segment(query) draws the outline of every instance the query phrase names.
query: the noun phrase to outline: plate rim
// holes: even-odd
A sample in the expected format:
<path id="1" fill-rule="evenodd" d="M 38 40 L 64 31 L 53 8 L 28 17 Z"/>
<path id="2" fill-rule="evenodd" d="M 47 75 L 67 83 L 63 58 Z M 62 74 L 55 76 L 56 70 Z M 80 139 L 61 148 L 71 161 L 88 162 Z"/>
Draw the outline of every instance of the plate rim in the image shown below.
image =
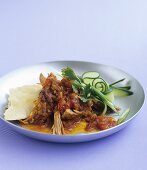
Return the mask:
<path id="1" fill-rule="evenodd" d="M 112 130 L 120 127 L 123 126 L 131 121 L 137 116 L 142 109 L 144 105 L 145 101 L 145 91 L 142 85 L 136 78 L 125 71 L 119 68 L 112 65 L 102 64 L 104 63 L 95 62 L 80 60 L 51 60 L 53 61 L 49 61 L 41 62 L 33 64 L 25 65 L 21 67 L 17 67 L 17 68 L 12 70 L 1 76 L 0 77 L 0 81 L 7 76 L 25 68 L 34 67 L 32 66 L 37 66 L 49 63 L 68 62 L 78 62 L 90 64 L 96 64 L 101 65 L 106 67 L 110 67 L 120 71 L 126 74 L 134 79 L 140 86 L 143 93 L 143 100 L 141 105 L 137 111 L 134 115 L 124 122 L 120 124 L 105 130 L 100 131 L 96 132 L 81 133 L 77 134 L 73 134 L 57 135 L 45 133 L 35 131 L 27 129 L 13 123 L 13 122 L 5 120 L 3 117 L 3 112 L 1 116 L 0 114 L 0 119 L 10 126 L 12 126 L 17 129 L 20 129 L 21 131 L 25 131 L 29 133 L 33 133 L 36 134 L 49 136 L 66 137 L 77 137 L 93 135 L 104 133 L 108 132 Z"/>

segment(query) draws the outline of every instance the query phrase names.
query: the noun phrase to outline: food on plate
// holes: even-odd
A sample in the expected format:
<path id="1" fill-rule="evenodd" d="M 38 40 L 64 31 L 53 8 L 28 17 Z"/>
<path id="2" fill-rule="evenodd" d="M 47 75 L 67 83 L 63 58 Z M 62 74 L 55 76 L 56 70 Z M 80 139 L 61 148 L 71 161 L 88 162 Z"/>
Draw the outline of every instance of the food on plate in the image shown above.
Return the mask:
<path id="1" fill-rule="evenodd" d="M 58 79 L 54 73 L 50 73 L 46 78 L 43 74 L 40 74 L 40 83 L 35 85 L 25 86 L 10 90 L 8 107 L 4 114 L 5 119 L 10 121 L 14 120 L 18 120 L 21 126 L 27 129 L 46 133 L 50 134 L 63 135 L 93 132 L 104 130 L 111 128 L 121 123 L 123 123 L 131 109 L 127 108 L 124 112 L 121 112 L 120 106 L 115 106 L 114 101 L 116 96 L 125 97 L 134 94 L 130 90 L 132 86 L 117 86 L 120 82 L 124 81 L 124 78 L 111 84 L 104 80 L 98 72 L 92 71 L 86 72 L 79 76 L 74 72 L 72 68 L 68 67 L 62 69 L 61 74 L 62 79 Z M 112 115 L 117 114 L 118 118 L 117 119 Z"/>

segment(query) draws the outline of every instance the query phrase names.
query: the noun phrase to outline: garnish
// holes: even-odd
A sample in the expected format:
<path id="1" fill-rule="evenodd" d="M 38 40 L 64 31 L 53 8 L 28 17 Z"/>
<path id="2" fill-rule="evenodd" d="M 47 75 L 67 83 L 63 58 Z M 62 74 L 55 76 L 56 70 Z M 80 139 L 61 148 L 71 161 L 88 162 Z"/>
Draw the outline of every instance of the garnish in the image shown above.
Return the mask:
<path id="1" fill-rule="evenodd" d="M 120 116 L 117 122 L 117 124 L 119 124 L 123 123 L 130 112 L 130 108 L 129 108 L 125 110 Z"/>
<path id="2" fill-rule="evenodd" d="M 109 84 L 101 77 L 99 73 L 94 71 L 90 72 L 86 72 L 81 76 L 76 75 L 76 73 L 69 67 L 67 67 L 62 69 L 62 73 L 61 73 L 63 77 L 73 81 L 72 87 L 74 92 L 79 92 L 81 100 L 84 102 L 86 102 L 90 99 L 96 100 L 97 101 L 101 101 L 104 105 L 104 109 L 102 113 L 102 115 L 105 115 L 108 107 L 112 109 L 114 112 L 118 112 L 117 108 L 113 103 L 114 97 L 117 96 L 128 96 L 133 94 L 133 92 L 131 90 L 130 92 L 131 86 L 116 87 L 115 85 L 125 80 L 125 78 L 122 79 L 111 84 Z M 122 120 L 122 117 L 119 121 L 120 124 L 124 118 Z"/>

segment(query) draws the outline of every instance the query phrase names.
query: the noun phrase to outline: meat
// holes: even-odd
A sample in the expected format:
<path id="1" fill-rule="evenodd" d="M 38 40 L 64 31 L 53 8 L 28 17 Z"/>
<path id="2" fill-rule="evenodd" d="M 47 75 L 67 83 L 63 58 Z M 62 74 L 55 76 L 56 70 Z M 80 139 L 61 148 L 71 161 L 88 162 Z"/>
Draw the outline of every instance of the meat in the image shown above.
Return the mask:
<path id="1" fill-rule="evenodd" d="M 63 113 L 62 118 L 63 119 L 68 119 L 68 120 L 72 119 L 76 117 L 80 117 L 80 114 L 75 112 L 70 109 L 65 109 L 67 110 Z"/>
<path id="2" fill-rule="evenodd" d="M 106 116 L 98 116 L 94 113 L 87 111 L 79 111 L 75 110 L 73 111 L 69 109 L 66 109 L 66 110 L 62 116 L 62 118 L 64 121 L 64 123 L 63 123 L 66 129 L 71 129 L 73 124 L 73 128 L 75 124 L 76 125 L 77 122 L 78 124 L 80 120 L 84 120 L 88 123 L 87 124 L 86 130 L 89 131 L 96 129 L 99 130 L 104 130 L 115 126 L 116 124 L 116 120 L 114 118 Z"/>
<path id="3" fill-rule="evenodd" d="M 97 118 L 97 122 L 98 128 L 99 130 L 103 130 L 108 129 L 112 127 L 116 126 L 116 121 L 113 117 L 103 116 L 98 116 Z"/>
<path id="4" fill-rule="evenodd" d="M 82 120 L 86 121 L 87 125 L 86 130 L 89 131 L 92 129 L 103 130 L 112 127 L 116 125 L 116 121 L 113 118 L 101 116 L 97 116 L 95 112 L 94 113 L 94 108 L 99 109 L 97 108 L 98 106 L 100 110 L 102 110 L 102 106 L 100 104 L 96 106 L 96 104 L 94 101 L 90 100 L 86 103 L 82 102 L 79 95 L 73 91 L 72 86 L 72 81 L 69 80 L 64 78 L 60 81 L 61 80 L 57 80 L 56 76 L 52 73 L 50 73 L 46 79 L 41 73 L 40 78 L 40 82 L 43 87 L 40 93 L 38 98 L 35 102 L 35 106 L 32 111 L 30 115 L 27 119 L 23 120 L 22 122 L 26 124 L 34 124 L 47 127 L 52 127 L 52 133 L 55 134 L 62 135 L 66 132 L 63 130 L 69 130 L 75 127 L 77 123 L 78 123 Z"/>
<path id="5" fill-rule="evenodd" d="M 87 131 L 90 131 L 94 129 L 101 130 L 105 130 L 112 127 L 116 126 L 116 120 L 114 118 L 106 116 L 98 116 L 94 114 L 92 115 L 88 115 L 85 120 L 89 123 L 88 124 L 86 128 Z"/>
<path id="6" fill-rule="evenodd" d="M 35 106 L 29 117 L 25 120 L 24 119 L 24 123 L 28 123 L 27 122 L 31 124 L 35 124 L 45 126 L 51 126 L 54 115 L 53 115 L 56 109 L 57 111 L 57 105 L 59 93 L 61 90 L 60 81 L 57 80 L 55 76 L 51 73 L 46 80 L 43 86 L 43 88 L 39 95 L 39 96 L 36 102 L 35 101 Z"/>
<path id="7" fill-rule="evenodd" d="M 72 119 L 64 119 L 62 120 L 63 124 L 65 130 L 69 130 L 68 131 L 73 129 L 77 124 L 78 123 L 80 123 L 81 119 L 80 117 L 75 117 Z"/>
<path id="8" fill-rule="evenodd" d="M 43 86 L 45 84 L 46 80 L 46 79 L 42 73 L 41 73 L 39 78 L 40 80 L 41 85 Z"/>
<path id="9" fill-rule="evenodd" d="M 64 130 L 64 129 L 61 118 L 60 113 L 59 111 L 58 111 L 54 113 L 54 124 L 52 128 L 53 130 L 53 134 L 56 134 L 61 135 L 65 133 Z"/>

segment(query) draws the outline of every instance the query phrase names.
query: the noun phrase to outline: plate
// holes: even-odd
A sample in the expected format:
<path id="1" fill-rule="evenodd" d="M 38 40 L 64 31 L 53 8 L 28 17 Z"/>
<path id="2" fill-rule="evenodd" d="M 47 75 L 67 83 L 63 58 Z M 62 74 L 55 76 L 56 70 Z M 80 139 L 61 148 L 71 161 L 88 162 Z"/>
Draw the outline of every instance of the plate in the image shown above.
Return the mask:
<path id="1" fill-rule="evenodd" d="M 29 137 L 45 141 L 52 142 L 68 143 L 83 142 L 90 141 L 102 138 L 117 132 L 122 129 L 126 126 L 135 118 L 142 106 L 145 98 L 144 91 L 140 84 L 135 78 L 130 75 L 119 69 L 114 67 L 101 64 L 79 61 L 55 61 L 53 62 L 48 62 L 30 66 L 21 68 L 11 72 L 4 76 L 0 78 L 0 117 L 5 124 L 9 126 L 14 130 L 20 133 Z M 16 123 L 4 120 L 3 115 L 5 107 L 7 104 L 7 100 L 9 92 L 9 89 L 24 85 L 30 85 L 38 82 L 38 78 L 41 71 L 45 76 L 50 72 L 57 74 L 59 74 L 62 68 L 67 66 L 72 67 L 75 71 L 79 75 L 86 71 L 96 71 L 100 73 L 102 77 L 110 83 L 123 78 L 126 78 L 126 83 L 132 86 L 132 90 L 134 94 L 125 98 L 117 98 L 116 105 L 120 106 L 123 109 L 130 107 L 131 111 L 127 118 L 125 122 L 119 125 L 109 129 L 98 132 L 92 133 L 81 134 L 73 135 L 54 135 L 41 133 L 25 129 L 21 127 Z"/>

